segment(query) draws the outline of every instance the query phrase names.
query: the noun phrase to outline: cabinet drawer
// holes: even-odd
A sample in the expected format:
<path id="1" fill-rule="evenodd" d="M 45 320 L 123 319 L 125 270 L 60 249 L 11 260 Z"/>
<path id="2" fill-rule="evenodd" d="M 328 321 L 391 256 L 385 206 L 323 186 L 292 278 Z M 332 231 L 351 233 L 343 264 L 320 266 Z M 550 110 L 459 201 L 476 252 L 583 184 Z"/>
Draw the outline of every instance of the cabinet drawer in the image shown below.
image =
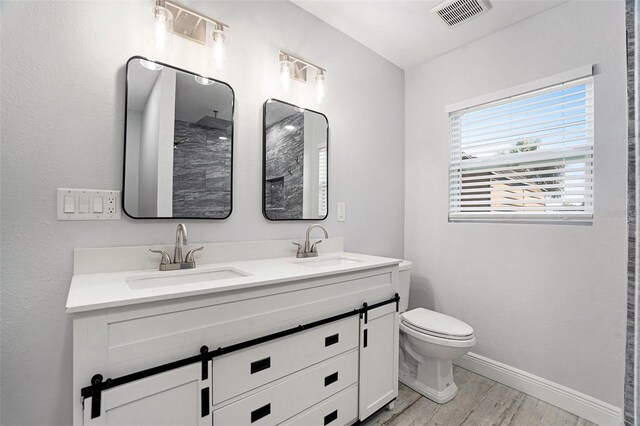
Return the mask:
<path id="1" fill-rule="evenodd" d="M 357 382 L 358 374 L 358 351 L 354 350 L 345 354 L 309 368 L 296 374 L 289 379 L 276 385 L 214 411 L 213 416 L 214 425 L 232 425 L 237 426 L 248 425 L 257 426 L 276 425 L 305 410 Z"/>
<path id="2" fill-rule="evenodd" d="M 358 410 L 358 386 L 355 384 L 300 414 L 282 423 L 281 425 L 288 426 L 342 426 L 353 423 L 357 420 Z"/>
<path id="3" fill-rule="evenodd" d="M 217 358 L 213 360 L 213 406 L 229 399 L 285 376 L 347 351 L 358 346 L 359 338 L 359 323 L 357 315 L 302 332 Z"/>

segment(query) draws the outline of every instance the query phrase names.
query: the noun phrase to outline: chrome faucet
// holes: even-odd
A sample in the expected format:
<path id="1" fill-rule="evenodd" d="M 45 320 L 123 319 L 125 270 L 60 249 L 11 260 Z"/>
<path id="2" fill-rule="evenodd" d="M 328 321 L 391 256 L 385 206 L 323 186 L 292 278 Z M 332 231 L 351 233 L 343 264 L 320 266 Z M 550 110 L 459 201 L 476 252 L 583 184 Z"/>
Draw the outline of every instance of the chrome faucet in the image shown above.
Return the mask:
<path id="1" fill-rule="evenodd" d="M 174 250 L 174 257 L 172 261 L 168 253 L 162 250 L 156 250 L 150 249 L 151 252 L 161 254 L 161 262 L 159 266 L 159 271 L 164 271 L 184 269 L 191 269 L 196 267 L 194 257 L 194 253 L 204 249 L 204 247 L 200 247 L 189 250 L 184 258 L 182 256 L 182 252 L 183 244 L 187 245 L 187 233 L 186 226 L 181 223 L 177 225 L 176 234 L 176 240 Z"/>
<path id="2" fill-rule="evenodd" d="M 291 243 L 298 247 L 296 255 L 297 258 L 318 257 L 317 246 L 323 240 L 319 240 L 311 244 L 310 241 L 310 232 L 315 228 L 320 228 L 324 233 L 325 239 L 329 238 L 327 230 L 323 226 L 319 224 L 314 224 L 309 226 L 306 232 L 306 237 L 304 247 L 300 244 L 295 242 Z"/>

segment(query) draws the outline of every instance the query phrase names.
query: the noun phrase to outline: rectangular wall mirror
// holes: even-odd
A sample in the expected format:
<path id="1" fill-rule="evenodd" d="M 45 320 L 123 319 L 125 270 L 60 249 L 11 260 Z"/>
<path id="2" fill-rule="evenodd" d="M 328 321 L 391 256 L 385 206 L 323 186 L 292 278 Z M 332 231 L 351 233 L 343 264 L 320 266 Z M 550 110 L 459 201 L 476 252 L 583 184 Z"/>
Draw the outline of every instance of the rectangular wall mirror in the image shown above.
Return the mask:
<path id="1" fill-rule="evenodd" d="M 275 99 L 269 99 L 264 103 L 263 118 L 263 215 L 270 220 L 321 220 L 327 218 L 328 208 L 328 120 L 324 114 L 306 109 Z"/>
<path id="2" fill-rule="evenodd" d="M 164 64 L 146 60 L 140 57 L 132 57 L 127 63 L 127 82 L 124 181 L 123 208 L 128 216 L 139 219 L 162 218 L 225 219 L 232 213 L 232 175 L 234 92 L 228 84 Z"/>

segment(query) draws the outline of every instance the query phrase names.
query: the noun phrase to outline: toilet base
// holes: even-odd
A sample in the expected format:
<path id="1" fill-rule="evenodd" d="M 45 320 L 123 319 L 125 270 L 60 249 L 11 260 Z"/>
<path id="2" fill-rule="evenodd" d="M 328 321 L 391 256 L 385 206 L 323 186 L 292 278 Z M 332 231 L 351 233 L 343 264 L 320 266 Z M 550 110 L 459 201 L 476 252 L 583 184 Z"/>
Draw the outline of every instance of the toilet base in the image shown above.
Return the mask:
<path id="1" fill-rule="evenodd" d="M 453 399 L 458 394 L 458 386 L 453 382 L 442 391 L 437 391 L 436 389 L 432 388 L 417 380 L 416 376 L 401 370 L 399 372 L 399 381 L 405 385 L 429 399 L 437 403 L 442 404 L 446 403 Z"/>

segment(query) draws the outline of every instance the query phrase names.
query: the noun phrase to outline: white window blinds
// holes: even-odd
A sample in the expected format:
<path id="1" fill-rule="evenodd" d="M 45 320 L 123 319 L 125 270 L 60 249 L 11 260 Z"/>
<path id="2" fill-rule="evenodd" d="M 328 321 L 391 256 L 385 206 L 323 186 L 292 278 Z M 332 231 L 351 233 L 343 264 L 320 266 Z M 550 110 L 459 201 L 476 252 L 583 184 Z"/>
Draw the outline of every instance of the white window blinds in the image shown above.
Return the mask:
<path id="1" fill-rule="evenodd" d="M 318 208 L 318 213 L 319 217 L 324 218 L 327 214 L 327 147 L 323 147 L 319 148 L 318 163 L 319 177 Z"/>
<path id="2" fill-rule="evenodd" d="M 593 214 L 593 77 L 586 77 L 476 106 L 450 112 L 449 220 L 545 220 L 590 221 Z"/>

